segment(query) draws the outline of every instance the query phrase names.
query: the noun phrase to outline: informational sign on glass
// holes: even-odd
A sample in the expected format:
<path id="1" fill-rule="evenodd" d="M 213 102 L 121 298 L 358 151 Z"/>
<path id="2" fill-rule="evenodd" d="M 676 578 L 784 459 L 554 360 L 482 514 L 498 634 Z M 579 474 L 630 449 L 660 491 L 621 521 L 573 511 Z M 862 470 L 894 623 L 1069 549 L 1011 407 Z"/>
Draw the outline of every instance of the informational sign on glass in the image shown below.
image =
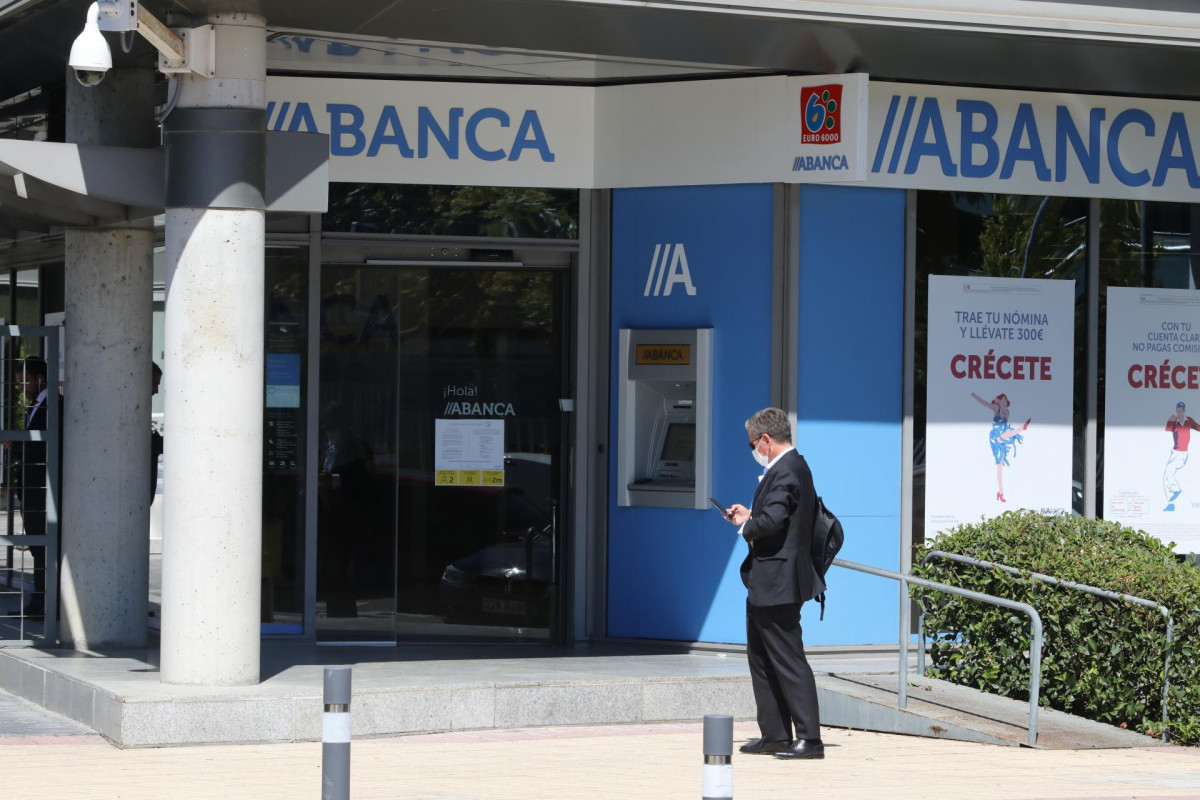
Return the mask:
<path id="1" fill-rule="evenodd" d="M 996 516 L 1007 510 L 1028 509 L 1052 515 L 1071 511 L 1074 281 L 1060 280 L 1006 279 L 932 275 L 929 279 L 925 521 L 926 537 L 953 526 Z"/>
<path id="2" fill-rule="evenodd" d="M 1177 552 L 1199 552 L 1200 546 L 1200 461 L 1189 463 L 1191 453 L 1200 448 L 1200 338 L 1200 294 L 1195 291 L 1114 287 L 1107 289 L 1107 315 L 1104 450 L 1104 518 L 1144 530 L 1177 546 Z"/>
<path id="3" fill-rule="evenodd" d="M 266 353 L 266 366 L 265 407 L 270 408 L 300 408 L 301 358 L 299 354 L 289 353 Z"/>
<path id="4" fill-rule="evenodd" d="M 435 486 L 504 486 L 504 421 L 495 419 L 437 419 L 435 426 Z"/>

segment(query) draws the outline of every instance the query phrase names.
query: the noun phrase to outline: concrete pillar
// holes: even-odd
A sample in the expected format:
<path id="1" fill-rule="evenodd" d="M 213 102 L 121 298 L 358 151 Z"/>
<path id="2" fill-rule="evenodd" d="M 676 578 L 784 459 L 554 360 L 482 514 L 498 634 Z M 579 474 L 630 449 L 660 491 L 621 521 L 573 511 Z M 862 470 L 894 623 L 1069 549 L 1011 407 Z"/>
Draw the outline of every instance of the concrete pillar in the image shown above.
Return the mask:
<path id="1" fill-rule="evenodd" d="M 165 365 L 164 393 L 165 439 L 161 676 L 165 683 L 218 686 L 255 684 L 259 681 L 260 624 L 264 279 L 265 214 L 261 197 L 265 183 L 265 25 L 262 17 L 244 14 L 221 14 L 207 20 L 216 26 L 216 77 L 208 79 L 192 75 L 181 77 L 177 107 L 164 123 L 167 158 Z"/>
<path id="2" fill-rule="evenodd" d="M 150 428 L 153 250 L 152 230 L 149 222 L 96 229 L 68 229 L 65 233 L 65 334 L 66 344 L 63 435 L 65 443 L 62 490 L 61 638 L 64 646 L 80 649 L 145 647 L 147 628 Z M 67 77 L 66 137 L 70 143 L 151 148 L 159 143 L 154 113 L 154 73 L 149 70 L 112 70 L 100 86 L 86 89 Z"/>

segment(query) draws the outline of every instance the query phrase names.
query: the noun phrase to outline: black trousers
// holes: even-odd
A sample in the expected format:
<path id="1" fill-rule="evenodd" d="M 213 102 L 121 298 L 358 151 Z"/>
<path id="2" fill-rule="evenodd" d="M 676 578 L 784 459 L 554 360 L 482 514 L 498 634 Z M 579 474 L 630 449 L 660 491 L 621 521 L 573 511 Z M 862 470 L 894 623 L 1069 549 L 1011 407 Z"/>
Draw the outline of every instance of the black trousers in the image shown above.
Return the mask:
<path id="1" fill-rule="evenodd" d="M 24 533 L 34 536 L 46 535 L 46 486 L 32 486 L 20 492 L 20 513 L 24 522 Z M 30 547 L 29 551 L 34 559 L 34 591 L 24 606 L 31 614 L 41 614 L 46 606 L 46 568 L 48 547 Z M 62 564 L 62 525 L 61 506 L 59 506 L 59 523 L 58 532 L 59 554 L 59 564 Z"/>
<path id="2" fill-rule="evenodd" d="M 805 657 L 800 624 L 800 604 L 755 606 L 747 602 L 747 652 L 761 735 L 766 740 L 820 739 L 819 711 L 814 675 Z"/>
<path id="3" fill-rule="evenodd" d="M 24 523 L 24 533 L 31 535 L 45 535 L 47 527 L 46 498 L 46 488 L 29 488 L 22 492 L 22 516 Z M 28 599 L 26 609 L 31 613 L 42 613 L 45 606 L 47 575 L 46 569 L 48 548 L 39 546 L 29 548 L 34 564 L 34 573 L 33 577 L 34 587 L 32 595 Z"/>

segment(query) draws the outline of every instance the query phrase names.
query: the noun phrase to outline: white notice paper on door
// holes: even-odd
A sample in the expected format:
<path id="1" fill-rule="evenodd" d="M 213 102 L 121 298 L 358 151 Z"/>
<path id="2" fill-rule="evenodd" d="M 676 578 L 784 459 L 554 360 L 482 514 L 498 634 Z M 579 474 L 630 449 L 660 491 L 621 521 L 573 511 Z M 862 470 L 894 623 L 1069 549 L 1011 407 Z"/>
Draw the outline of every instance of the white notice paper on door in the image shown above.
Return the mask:
<path id="1" fill-rule="evenodd" d="M 504 421 L 487 419 L 436 419 L 435 424 L 435 486 L 504 486 Z"/>

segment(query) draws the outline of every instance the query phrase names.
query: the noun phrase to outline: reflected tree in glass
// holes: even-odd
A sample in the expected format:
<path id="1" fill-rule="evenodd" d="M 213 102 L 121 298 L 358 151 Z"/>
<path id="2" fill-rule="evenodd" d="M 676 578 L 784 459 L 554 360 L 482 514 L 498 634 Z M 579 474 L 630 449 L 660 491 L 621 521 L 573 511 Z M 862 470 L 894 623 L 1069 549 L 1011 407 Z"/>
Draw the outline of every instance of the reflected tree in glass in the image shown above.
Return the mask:
<path id="1" fill-rule="evenodd" d="M 1087 221 L 1087 202 L 1071 198 L 1010 195 L 993 195 L 993 214 L 983 220 L 979 241 L 982 263 L 977 274 L 991 277 L 1058 278 L 1082 278 L 1086 269 Z"/>
<path id="2" fill-rule="evenodd" d="M 1193 251 L 1193 233 L 1197 224 L 1197 206 L 1186 204 L 1152 203 L 1134 200 L 1106 200 L 1101 203 L 1101 248 L 1100 257 L 1102 285 L 1156 288 L 1197 288 L 1198 257 Z"/>
<path id="3" fill-rule="evenodd" d="M 323 230 L 373 233 L 520 238 L 578 239 L 579 190 L 545 188 L 336 183 L 330 185 L 329 209 L 322 219 Z"/>

